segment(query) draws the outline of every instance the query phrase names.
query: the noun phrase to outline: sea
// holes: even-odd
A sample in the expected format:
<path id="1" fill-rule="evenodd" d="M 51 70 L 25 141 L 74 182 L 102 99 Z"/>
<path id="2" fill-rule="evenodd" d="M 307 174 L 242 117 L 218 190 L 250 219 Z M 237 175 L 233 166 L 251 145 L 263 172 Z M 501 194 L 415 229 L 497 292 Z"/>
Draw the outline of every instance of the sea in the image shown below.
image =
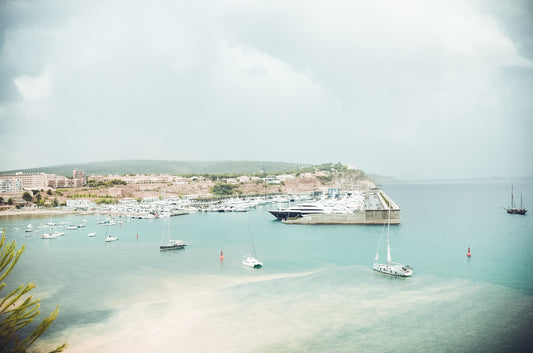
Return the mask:
<path id="1" fill-rule="evenodd" d="M 75 215 L 56 217 L 0 218 L 0 226 L 5 227 L 7 239 L 26 246 L 20 261 L 7 279 L 8 290 L 24 283 L 35 282 L 32 297 L 41 299 L 39 322 L 59 305 L 60 315 L 32 348 L 45 352 L 66 341 L 68 352 L 469 352 L 531 352 L 533 345 L 533 179 L 493 179 L 489 180 L 400 182 L 382 185 L 383 189 L 401 208 L 401 225 L 390 226 L 390 242 L 393 261 L 411 265 L 415 271 L 410 278 L 393 277 L 372 270 L 372 262 L 388 229 L 380 225 L 288 225 L 275 220 L 267 211 L 280 205 L 265 205 L 244 213 L 197 213 L 163 219 L 137 219 L 121 218 L 116 226 L 106 227 L 99 223 L 105 215 Z M 44 228 L 25 235 L 24 229 L 29 223 L 35 227 L 49 222 L 87 225 L 56 239 L 41 239 Z M 517 202 L 522 192 L 525 207 L 531 208 L 527 215 L 510 215 L 503 209 L 510 205 L 512 184 Z M 184 240 L 188 245 L 184 250 L 160 251 L 159 244 L 167 240 L 168 221 L 172 239 Z M 252 269 L 241 265 L 241 257 L 253 251 L 252 240 L 258 258 L 265 263 L 262 269 Z M 105 243 L 106 232 L 118 237 L 118 241 Z"/>

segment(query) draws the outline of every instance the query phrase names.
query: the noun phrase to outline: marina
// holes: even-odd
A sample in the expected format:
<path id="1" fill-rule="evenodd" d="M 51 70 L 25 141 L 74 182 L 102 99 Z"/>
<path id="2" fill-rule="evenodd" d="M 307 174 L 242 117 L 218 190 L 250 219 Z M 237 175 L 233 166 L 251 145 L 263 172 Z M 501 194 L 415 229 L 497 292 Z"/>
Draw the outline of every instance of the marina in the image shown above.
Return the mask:
<path id="1" fill-rule="evenodd" d="M 323 198 L 317 202 L 299 204 L 291 207 L 280 208 L 268 211 L 277 219 L 288 224 L 370 224 L 400 224 L 400 208 L 391 198 L 387 196 L 383 190 L 375 190 L 373 191 L 362 192 L 352 191 L 343 193 L 331 198 Z"/>
<path id="2" fill-rule="evenodd" d="M 267 205 L 271 206 L 270 213 L 278 220 L 288 224 L 386 224 L 389 207 L 391 211 L 390 224 L 400 224 L 400 207 L 381 189 L 363 191 L 349 190 L 331 194 L 323 192 L 308 192 L 296 194 L 252 195 L 220 197 L 207 199 L 191 198 L 148 198 L 140 201 L 129 198 L 122 199 L 116 204 L 107 204 L 97 205 L 86 200 L 74 200 L 79 202 L 77 207 L 72 207 L 49 209 L 47 213 L 59 212 L 91 215 L 107 215 L 105 219 L 98 221 L 103 225 L 113 226 L 118 224 L 117 219 L 131 218 L 136 219 L 154 219 L 188 215 L 200 212 L 232 213 L 247 212 L 260 206 Z M 85 221 L 77 225 L 65 224 L 66 229 L 75 230 L 86 226 Z M 30 233 L 33 229 L 31 224 L 25 229 Z M 48 210 L 42 210 L 46 215 Z"/>

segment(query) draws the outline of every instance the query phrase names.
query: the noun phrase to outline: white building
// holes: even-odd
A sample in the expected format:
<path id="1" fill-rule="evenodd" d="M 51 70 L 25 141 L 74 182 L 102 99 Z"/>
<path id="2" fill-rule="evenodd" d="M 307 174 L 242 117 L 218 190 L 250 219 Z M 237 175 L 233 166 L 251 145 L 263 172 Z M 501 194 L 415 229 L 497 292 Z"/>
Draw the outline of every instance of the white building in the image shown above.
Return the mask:
<path id="1" fill-rule="evenodd" d="M 238 181 L 241 183 L 247 183 L 251 181 L 249 180 L 251 180 L 249 176 L 243 175 L 238 178 Z"/>
<path id="2" fill-rule="evenodd" d="M 0 179 L 0 193 L 19 193 L 23 191 L 22 182 L 22 180 L 13 178 L 14 179 Z"/>
<path id="3" fill-rule="evenodd" d="M 96 207 L 96 203 L 90 200 L 82 199 L 78 199 L 76 200 L 67 200 L 66 203 L 67 208 L 76 209 L 80 209 L 87 210 Z"/>
<path id="4" fill-rule="evenodd" d="M 268 176 L 265 178 L 265 182 L 268 184 L 279 184 L 282 182 L 275 177 L 273 176 Z"/>
<path id="5" fill-rule="evenodd" d="M 21 180 L 22 188 L 27 189 L 42 189 L 47 187 L 47 174 L 43 173 L 29 173 L 15 172 L 17 173 L 12 173 L 0 175 L 0 180 L 8 180 L 17 179 Z"/>
<path id="6" fill-rule="evenodd" d="M 281 181 L 286 181 L 288 179 L 294 179 L 295 177 L 294 175 L 290 174 L 282 174 L 284 175 L 279 175 L 278 174 L 277 179 Z"/>

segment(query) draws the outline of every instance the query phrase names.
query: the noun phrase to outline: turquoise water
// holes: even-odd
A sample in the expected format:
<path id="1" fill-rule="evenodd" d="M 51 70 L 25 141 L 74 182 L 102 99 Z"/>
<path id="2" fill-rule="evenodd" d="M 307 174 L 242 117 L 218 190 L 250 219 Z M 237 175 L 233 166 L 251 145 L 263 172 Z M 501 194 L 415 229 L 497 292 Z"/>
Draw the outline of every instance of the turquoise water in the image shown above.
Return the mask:
<path id="1" fill-rule="evenodd" d="M 533 340 L 531 325 L 533 314 L 533 215 L 509 215 L 502 209 L 510 204 L 510 184 L 523 193 L 526 207 L 533 208 L 533 179 L 490 181 L 388 184 L 383 189 L 402 208 L 401 225 L 391 227 L 392 259 L 414 266 L 414 275 L 410 278 L 391 277 L 370 270 L 383 226 L 321 226 L 287 225 L 275 221 L 264 206 L 247 213 L 201 213 L 170 218 L 173 238 L 184 240 L 190 245 L 183 251 L 160 252 L 158 248 L 166 220 L 123 220 L 121 225 L 108 228 L 120 241 L 104 243 L 105 228 L 97 222 L 102 216 L 73 216 L 53 218 L 54 222 L 67 221 L 78 224 L 87 219 L 87 227 L 68 231 L 59 239 L 40 239 L 40 232 L 24 238 L 24 232 L 12 228 L 49 222 L 49 218 L 1 219 L 0 223 L 8 229 L 7 238 L 28 247 L 8 282 L 11 286 L 21 282 L 35 281 L 37 288 L 31 293 L 42 300 L 42 313 L 49 313 L 59 304 L 61 314 L 38 345 L 42 349 L 67 341 L 69 345 L 67 352 L 285 352 L 512 352 L 529 351 Z M 252 233 L 258 257 L 265 263 L 261 270 L 253 270 L 240 265 L 241 256 L 249 253 L 249 227 Z M 465 256 L 469 245 L 473 254 L 470 260 Z M 86 237 L 89 232 L 96 232 L 96 238 Z M 218 260 L 222 248 L 225 256 L 223 261 Z"/>

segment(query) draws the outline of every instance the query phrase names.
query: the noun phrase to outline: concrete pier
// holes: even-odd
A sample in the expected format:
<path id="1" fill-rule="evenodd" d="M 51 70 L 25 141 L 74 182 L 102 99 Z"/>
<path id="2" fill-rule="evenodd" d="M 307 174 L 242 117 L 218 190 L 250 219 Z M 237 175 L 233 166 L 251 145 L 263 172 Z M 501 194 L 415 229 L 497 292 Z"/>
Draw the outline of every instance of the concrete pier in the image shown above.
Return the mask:
<path id="1" fill-rule="evenodd" d="M 287 224 L 373 224 L 380 225 L 387 224 L 390 207 L 390 224 L 395 225 L 400 224 L 400 208 L 396 205 L 392 199 L 381 190 L 373 190 L 365 193 L 365 208 L 355 213 L 333 214 L 313 214 L 304 216 L 300 218 L 290 219 L 282 221 Z"/>

